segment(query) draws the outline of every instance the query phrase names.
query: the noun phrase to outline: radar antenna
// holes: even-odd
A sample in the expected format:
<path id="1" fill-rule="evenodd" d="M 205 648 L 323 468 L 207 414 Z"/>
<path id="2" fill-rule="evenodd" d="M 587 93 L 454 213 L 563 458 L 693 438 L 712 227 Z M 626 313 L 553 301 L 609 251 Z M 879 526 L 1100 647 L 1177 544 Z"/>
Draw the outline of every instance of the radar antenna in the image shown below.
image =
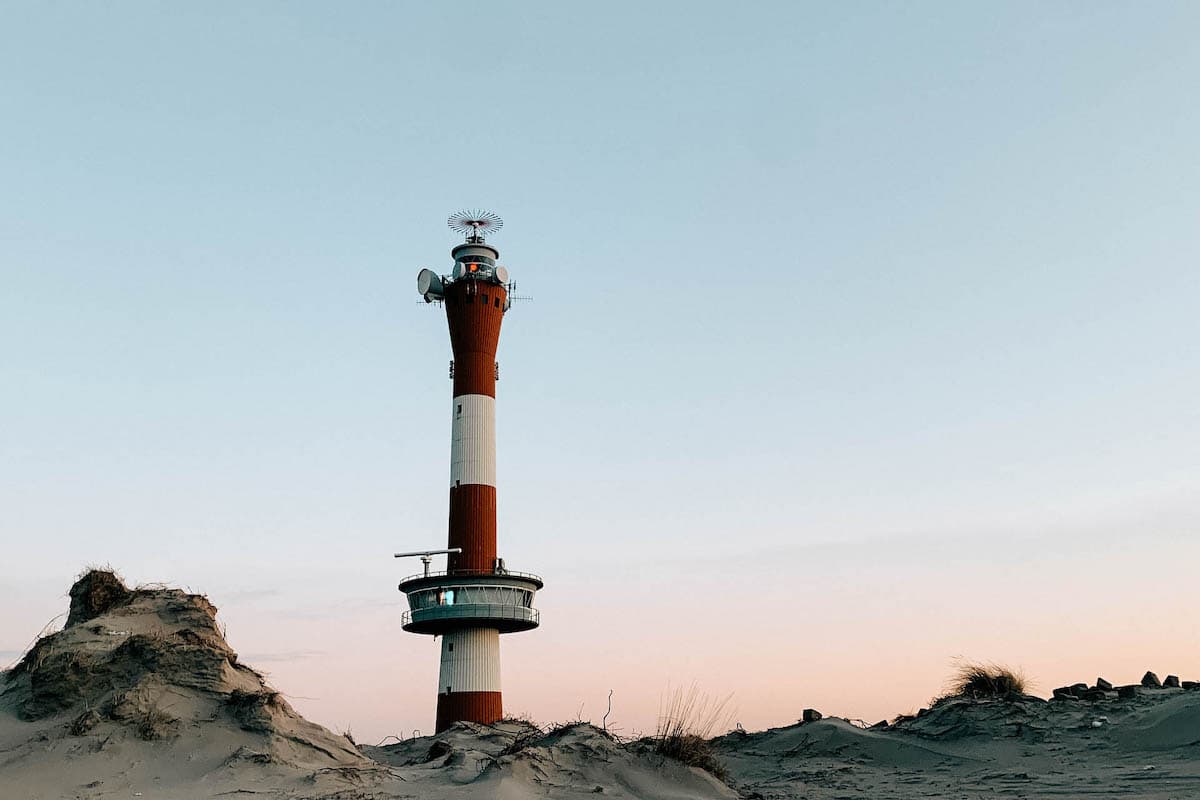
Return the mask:
<path id="1" fill-rule="evenodd" d="M 394 554 L 395 558 L 419 557 L 424 566 L 424 576 L 430 575 L 430 567 L 433 555 L 444 554 L 457 554 L 462 552 L 462 548 L 449 548 L 424 551 L 419 551 L 399 553 Z"/>
<path id="2" fill-rule="evenodd" d="M 499 215 L 489 211 L 480 209 L 471 209 L 454 213 L 448 218 L 447 223 L 450 228 L 465 235 L 467 243 L 483 242 L 486 235 L 502 228 L 503 222 Z"/>

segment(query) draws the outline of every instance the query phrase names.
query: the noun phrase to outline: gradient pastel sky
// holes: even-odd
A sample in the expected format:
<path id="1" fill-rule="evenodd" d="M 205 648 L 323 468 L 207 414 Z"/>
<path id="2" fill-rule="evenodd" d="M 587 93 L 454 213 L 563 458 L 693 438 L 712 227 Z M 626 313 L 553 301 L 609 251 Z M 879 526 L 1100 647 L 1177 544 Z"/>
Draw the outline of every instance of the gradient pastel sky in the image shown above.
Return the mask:
<path id="1" fill-rule="evenodd" d="M 112 563 L 132 582 L 166 582 L 210 594 L 235 646 L 313 719 L 366 740 L 432 728 L 438 645 L 400 630 L 399 578 L 420 566 L 394 562 L 391 552 L 445 543 L 451 392 L 444 316 L 416 302 L 417 268 L 448 266 L 447 213 L 468 206 L 494 208 L 508 224 L 493 240 L 530 302 L 516 305 L 501 340 L 498 416 L 500 550 L 511 568 L 545 575 L 542 629 L 502 640 L 506 709 L 547 721 L 601 716 L 613 688 L 612 724 L 627 731 L 650 729 L 668 682 L 733 696 L 737 720 L 749 729 L 792 723 L 805 706 L 870 721 L 917 708 L 939 689 L 955 655 L 1024 666 L 1043 692 L 1075 680 L 1134 681 L 1148 668 L 1200 678 L 1200 400 L 1200 6 L 1195 3 L 147 3 L 12 3 L 0 13 L 0 660 L 10 662 L 66 603 L 65 590 L 84 564 Z"/>

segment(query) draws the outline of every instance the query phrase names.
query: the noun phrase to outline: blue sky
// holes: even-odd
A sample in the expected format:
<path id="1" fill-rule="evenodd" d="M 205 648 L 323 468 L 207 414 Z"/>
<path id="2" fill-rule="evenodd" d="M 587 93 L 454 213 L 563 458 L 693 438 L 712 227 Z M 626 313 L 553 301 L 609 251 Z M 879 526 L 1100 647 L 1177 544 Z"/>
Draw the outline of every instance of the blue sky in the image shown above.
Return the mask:
<path id="1" fill-rule="evenodd" d="M 211 593 L 242 652 L 260 655 L 307 714 L 370 734 L 429 725 L 436 663 L 432 644 L 399 632 L 398 566 L 389 553 L 444 542 L 450 398 L 445 318 L 416 302 L 416 270 L 448 266 L 447 214 L 462 207 L 491 207 L 507 220 L 494 242 L 525 295 L 504 324 L 498 406 L 500 549 L 511 567 L 545 574 L 544 630 L 504 640 L 507 703 L 562 719 L 621 680 L 629 724 L 649 727 L 663 682 L 698 679 L 715 692 L 734 692 L 747 724 L 779 724 L 780 698 L 760 696 L 818 633 L 838 658 L 807 664 L 812 689 L 783 703 L 880 716 L 919 703 L 954 654 L 1021 659 L 1050 678 L 1111 656 L 1111 631 L 1084 626 L 1070 653 L 1032 636 L 1022 603 L 983 632 L 961 633 L 936 616 L 957 575 L 990 606 L 1052 565 L 1056 580 L 1024 596 L 1067 613 L 1103 578 L 1112 603 L 1151 617 L 1169 601 L 1194 603 L 1161 562 L 1196 557 L 1200 501 L 1199 142 L 1200 12 L 1193 3 L 973 4 L 420 4 L 414 3 L 4 4 L 0 37 L 0 523 L 9 565 L 0 572 L 0 650 L 18 651 L 63 605 L 69 578 L 86 563 L 110 561 L 134 581 L 169 581 Z M 896 633 L 918 649 L 892 697 L 827 694 L 858 646 Z M 750 678 L 712 651 L 753 652 L 772 641 L 762 675 Z M 1200 659 L 1151 625 L 1143 654 Z M 776 628 L 746 624 L 768 602 Z M 353 671 L 362 694 L 330 687 Z M 630 637 L 636 661 L 609 652 Z"/>

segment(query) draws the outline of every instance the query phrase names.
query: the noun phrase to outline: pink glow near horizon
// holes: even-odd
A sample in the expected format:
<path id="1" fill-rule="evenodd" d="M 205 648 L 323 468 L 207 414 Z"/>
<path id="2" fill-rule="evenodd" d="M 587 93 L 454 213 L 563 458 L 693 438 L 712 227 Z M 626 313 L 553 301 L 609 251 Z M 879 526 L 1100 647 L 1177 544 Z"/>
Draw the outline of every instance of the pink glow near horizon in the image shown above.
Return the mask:
<path id="1" fill-rule="evenodd" d="M 935 549 L 971 548 L 971 554 L 922 564 L 893 547 L 871 562 L 872 545 L 803 563 L 772 563 L 730 572 L 715 564 L 688 572 L 665 570 L 658 582 L 646 571 L 616 579 L 616 594 L 603 595 L 603 566 L 593 581 L 550 581 L 542 599 L 545 627 L 533 633 L 505 637 L 502 644 L 505 709 L 545 723 L 583 717 L 599 724 L 610 687 L 615 693 L 609 724 L 628 732 L 653 730 L 660 698 L 669 687 L 694 684 L 713 696 L 732 695 L 733 720 L 750 729 L 791 724 L 805 707 L 869 722 L 916 710 L 941 690 L 955 657 L 1001 662 L 1024 670 L 1041 696 L 1060 685 L 1102 676 L 1118 683 L 1138 681 L 1146 669 L 1200 678 L 1196 619 L 1186 612 L 1196 597 L 1189 573 L 1200 551 L 1195 543 L 1150 536 L 1070 545 L 1041 555 L 1021 541 L 995 542 L 991 554 L 978 543 L 943 541 Z M 258 662 L 303 713 L 331 727 L 352 730 L 363 742 L 387 735 L 431 730 L 438 650 L 431 639 L 404 634 L 397 623 L 402 604 L 398 596 L 375 607 L 361 607 L 338 619 L 322 617 L 309 621 L 280 616 L 261 618 L 251 605 L 227 604 L 222 616 L 247 660 L 278 650 L 280 660 Z"/>
<path id="2" fill-rule="evenodd" d="M 1200 679 L 1193 565 L 1200 559 L 1200 547 L 1184 521 L 1174 526 L 1160 515 L 1044 539 L 974 536 L 859 542 L 677 564 L 606 561 L 546 564 L 547 589 L 540 597 L 544 626 L 535 632 L 504 637 L 502 647 L 505 708 L 544 723 L 577 718 L 601 722 L 609 689 L 615 690 L 609 725 L 626 733 L 651 731 L 667 687 L 694 684 L 712 696 L 732 695 L 733 720 L 752 730 L 793 723 L 805 707 L 869 722 L 918 709 L 940 691 L 956 657 L 1001 662 L 1024 670 L 1041 696 L 1062 684 L 1103 676 L 1116 683 L 1136 682 L 1146 669 Z M 398 627 L 404 599 L 393 587 L 401 570 L 384 557 L 358 564 L 307 562 L 233 573 L 221 564 L 182 564 L 162 559 L 135 564 L 124 573 L 131 582 L 162 580 L 209 593 L 242 660 L 262 670 L 305 716 L 336 730 L 350 730 L 361 743 L 432 728 L 438 649 L 430 638 L 406 634 Z M 65 609 L 66 578 L 6 589 L 0 600 L 23 611 L 0 624 L 6 642 L 25 644 L 37 631 L 17 621 L 49 618 Z"/>

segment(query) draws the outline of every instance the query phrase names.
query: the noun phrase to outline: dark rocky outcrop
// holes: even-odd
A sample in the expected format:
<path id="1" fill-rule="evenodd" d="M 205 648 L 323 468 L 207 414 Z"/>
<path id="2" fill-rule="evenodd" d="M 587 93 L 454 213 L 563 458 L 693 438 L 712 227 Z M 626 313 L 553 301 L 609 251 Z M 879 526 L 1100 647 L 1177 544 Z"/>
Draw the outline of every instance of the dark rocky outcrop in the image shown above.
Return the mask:
<path id="1" fill-rule="evenodd" d="M 133 595 L 114 571 L 106 569 L 94 569 L 87 572 L 74 583 L 70 590 L 70 609 L 65 626 L 69 627 L 92 619 L 129 602 Z"/>

